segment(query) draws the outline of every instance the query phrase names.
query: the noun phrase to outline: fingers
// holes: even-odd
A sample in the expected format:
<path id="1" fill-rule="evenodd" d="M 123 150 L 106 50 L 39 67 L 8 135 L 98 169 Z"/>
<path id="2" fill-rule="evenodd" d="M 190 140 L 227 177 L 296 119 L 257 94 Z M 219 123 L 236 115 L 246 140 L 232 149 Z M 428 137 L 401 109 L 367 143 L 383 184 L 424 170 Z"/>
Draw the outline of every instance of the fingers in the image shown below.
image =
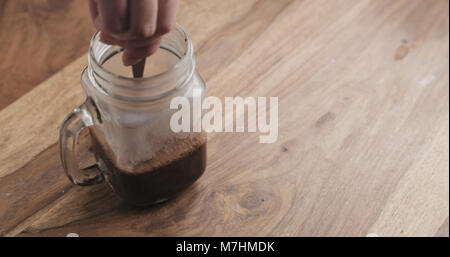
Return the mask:
<path id="1" fill-rule="evenodd" d="M 161 36 L 169 32 L 175 26 L 178 7 L 178 0 L 90 0 L 89 4 L 92 19 L 96 28 L 101 31 L 100 40 L 106 44 L 119 45 L 125 49 L 123 57 L 124 65 L 131 65 L 138 62 L 141 59 L 149 56 L 157 50 L 161 41 Z"/>
<path id="2" fill-rule="evenodd" d="M 95 23 L 95 21 L 98 16 L 98 10 L 97 3 L 93 0 L 89 0 L 89 8 L 92 21 Z M 95 24 L 94 25 L 95 27 Z"/>
<path id="3" fill-rule="evenodd" d="M 133 0 L 129 2 L 130 24 L 129 32 L 130 36 L 128 39 L 139 39 L 148 38 L 154 35 L 155 31 L 156 31 L 158 10 L 158 1 L 154 0 Z"/>
<path id="4" fill-rule="evenodd" d="M 107 44 L 120 46 L 124 48 L 138 48 L 150 45 L 151 42 L 155 40 L 155 37 L 153 36 L 149 38 L 139 39 L 125 40 L 121 40 L 116 38 L 111 35 L 103 33 L 101 33 L 100 36 L 100 40 L 105 43 Z"/>
<path id="5" fill-rule="evenodd" d="M 125 49 L 123 55 L 123 63 L 125 66 L 134 65 L 142 59 L 147 57 L 153 54 L 158 49 L 162 39 L 161 37 L 155 38 L 153 37 L 148 39 L 124 41 L 123 40 L 119 40 L 107 34 L 102 33 L 100 36 L 101 41 L 107 44 L 115 45 L 119 45 Z"/>
<path id="6" fill-rule="evenodd" d="M 97 29 L 103 32 L 111 34 L 120 34 L 126 32 L 128 29 L 128 24 L 127 1 L 125 0 L 90 0 L 91 11 L 91 15 L 96 15 L 93 19 L 94 25 Z"/>
<path id="7" fill-rule="evenodd" d="M 113 45 L 118 45 L 123 47 L 120 42 L 121 41 L 112 36 L 103 32 L 101 33 L 100 34 L 100 41 L 101 41 L 106 44 Z"/>
<path id="8" fill-rule="evenodd" d="M 157 38 L 153 40 L 146 46 L 138 48 L 126 48 L 123 53 L 123 62 L 125 66 L 133 65 L 139 62 L 141 59 L 151 55 L 157 51 L 161 42 L 162 38 Z"/>
<path id="9" fill-rule="evenodd" d="M 178 0 L 159 0 L 158 3 L 158 16 L 156 34 L 160 36 L 170 32 L 172 30 L 176 23 L 176 19 L 178 8 Z"/>

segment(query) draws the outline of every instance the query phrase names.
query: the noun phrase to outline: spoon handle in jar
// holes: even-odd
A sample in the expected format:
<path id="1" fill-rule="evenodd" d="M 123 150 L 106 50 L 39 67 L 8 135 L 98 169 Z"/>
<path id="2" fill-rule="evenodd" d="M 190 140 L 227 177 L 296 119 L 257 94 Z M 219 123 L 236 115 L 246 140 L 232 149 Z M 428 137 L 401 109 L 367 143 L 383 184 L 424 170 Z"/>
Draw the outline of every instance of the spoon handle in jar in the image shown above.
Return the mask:
<path id="1" fill-rule="evenodd" d="M 143 58 L 142 60 L 137 63 L 133 65 L 132 66 L 133 77 L 136 78 L 142 78 L 143 76 L 145 66 L 146 58 Z"/>

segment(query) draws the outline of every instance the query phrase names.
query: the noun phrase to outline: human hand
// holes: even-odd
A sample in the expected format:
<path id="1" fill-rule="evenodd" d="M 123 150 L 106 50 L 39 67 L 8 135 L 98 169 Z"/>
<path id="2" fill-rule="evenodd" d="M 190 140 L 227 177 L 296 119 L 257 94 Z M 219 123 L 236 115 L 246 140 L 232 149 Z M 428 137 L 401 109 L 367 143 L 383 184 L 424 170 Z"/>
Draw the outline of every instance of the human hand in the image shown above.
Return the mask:
<path id="1" fill-rule="evenodd" d="M 100 40 L 105 43 L 113 45 L 118 45 L 124 48 L 123 59 L 123 63 L 127 66 L 135 64 L 141 60 L 153 54 L 159 47 L 163 35 L 171 31 L 176 23 L 176 16 L 178 8 L 178 0 L 90 0 L 89 2 L 91 17 L 95 27 L 101 31 Z"/>

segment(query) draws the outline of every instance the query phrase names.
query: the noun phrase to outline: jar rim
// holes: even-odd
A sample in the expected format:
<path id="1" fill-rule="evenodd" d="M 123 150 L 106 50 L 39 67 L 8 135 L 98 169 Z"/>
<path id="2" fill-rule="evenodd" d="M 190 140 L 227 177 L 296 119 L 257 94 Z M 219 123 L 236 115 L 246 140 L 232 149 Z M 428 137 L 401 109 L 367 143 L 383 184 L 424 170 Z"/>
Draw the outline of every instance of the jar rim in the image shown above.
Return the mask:
<path id="1" fill-rule="evenodd" d="M 189 36 L 185 29 L 181 25 L 177 24 L 173 30 L 177 30 L 182 33 L 183 36 L 186 43 L 186 49 L 185 54 L 180 57 L 180 61 L 178 62 L 169 69 L 163 72 L 152 76 L 139 78 L 129 77 L 124 76 L 116 74 L 104 68 L 99 62 L 95 56 L 94 51 L 94 45 L 100 41 L 99 39 L 101 31 L 97 31 L 92 37 L 90 42 L 89 53 L 90 64 L 99 69 L 108 76 L 112 76 L 112 78 L 122 80 L 126 82 L 146 83 L 137 87 L 132 87 L 118 84 L 114 83 L 114 86 L 130 89 L 136 88 L 140 90 L 144 89 L 148 89 L 154 87 L 150 82 L 160 79 L 173 73 L 181 66 L 185 65 L 189 60 L 193 58 L 193 46 L 192 41 Z"/>

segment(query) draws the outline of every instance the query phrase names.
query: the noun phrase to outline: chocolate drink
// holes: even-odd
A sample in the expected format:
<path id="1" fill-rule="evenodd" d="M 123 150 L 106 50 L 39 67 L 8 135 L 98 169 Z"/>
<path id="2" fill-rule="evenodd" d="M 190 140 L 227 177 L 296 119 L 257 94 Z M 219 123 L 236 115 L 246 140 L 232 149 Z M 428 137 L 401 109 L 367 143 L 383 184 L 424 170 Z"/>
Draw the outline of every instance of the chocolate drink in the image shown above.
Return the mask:
<path id="1" fill-rule="evenodd" d="M 182 139 L 172 139 L 149 160 L 136 164 L 132 171 L 120 168 L 115 163 L 115 158 L 113 153 L 106 142 L 91 129 L 91 135 L 93 142 L 93 150 L 96 158 L 102 160 L 108 170 L 104 172 L 105 178 L 109 183 L 117 194 L 126 201 L 134 205 L 142 206 L 165 201 L 179 193 L 195 182 L 204 172 L 206 165 L 206 139 L 205 135 L 200 135 L 194 138 Z"/>

